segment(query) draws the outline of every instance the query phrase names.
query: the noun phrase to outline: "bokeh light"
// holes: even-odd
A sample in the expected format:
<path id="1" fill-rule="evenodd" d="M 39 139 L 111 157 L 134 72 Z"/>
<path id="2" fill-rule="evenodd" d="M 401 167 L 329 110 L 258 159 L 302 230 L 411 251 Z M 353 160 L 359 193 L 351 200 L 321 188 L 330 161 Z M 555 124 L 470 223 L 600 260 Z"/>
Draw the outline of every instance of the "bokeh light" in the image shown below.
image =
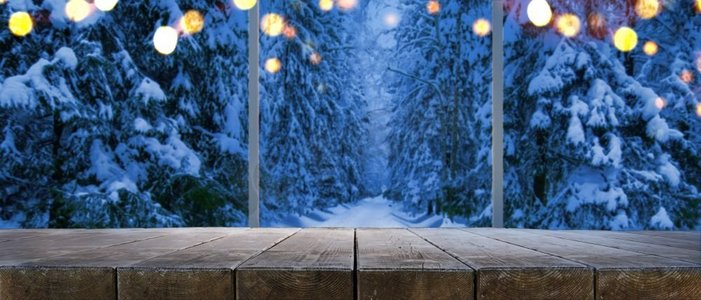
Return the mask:
<path id="1" fill-rule="evenodd" d="M 550 6 L 546 0 L 532 0 L 528 5 L 527 9 L 527 13 L 528 17 L 532 24 L 538 27 L 543 27 L 550 23 L 552 16 L 552 10 Z"/>
<path id="2" fill-rule="evenodd" d="M 97 8 L 98 9 L 104 12 L 107 12 L 112 10 L 118 4 L 119 0 L 94 0 L 94 4 Z"/>
<path id="3" fill-rule="evenodd" d="M 0 0 L 0 5 L 5 4 L 7 1 L 8 0 Z"/>
<path id="4" fill-rule="evenodd" d="M 699 13 L 701 13 L 701 0 L 696 0 L 695 5 L 696 11 Z"/>
<path id="5" fill-rule="evenodd" d="M 697 103 L 696 108 L 696 113 L 698 117 L 701 117 L 701 103 Z"/>
<path id="6" fill-rule="evenodd" d="M 489 21 L 485 19 L 481 18 L 480 18 L 473 23 L 473 32 L 478 36 L 482 37 L 488 35 L 491 31 L 491 25 Z"/>
<path id="7" fill-rule="evenodd" d="M 180 20 L 180 25 L 183 31 L 188 34 L 192 35 L 200 32 L 204 27 L 205 23 L 204 18 L 200 12 L 195 10 L 188 10 L 183 16 Z"/>
<path id="8" fill-rule="evenodd" d="M 388 27 L 390 28 L 394 28 L 398 26 L 400 22 L 400 16 L 395 12 L 389 12 L 384 15 L 383 20 L 384 24 Z"/>
<path id="9" fill-rule="evenodd" d="M 16 12 L 11 15 L 9 21 L 9 29 L 14 36 L 23 37 L 27 35 L 32 31 L 33 27 L 33 22 L 31 16 L 27 12 L 19 11 L 21 12 Z"/>
<path id="10" fill-rule="evenodd" d="M 573 14 L 563 14 L 557 18 L 556 26 L 559 33 L 566 37 L 573 37 L 580 33 L 581 27 L 581 23 L 580 18 Z"/>
<path id="11" fill-rule="evenodd" d="M 321 63 L 322 61 L 322 56 L 317 52 L 315 52 L 311 54 L 309 58 L 310 62 L 314 65 L 317 65 Z"/>
<path id="12" fill-rule="evenodd" d="M 261 21 L 261 30 L 266 34 L 273 37 L 275 36 L 279 36 L 282 32 L 285 26 L 285 21 L 283 17 L 278 14 L 272 13 L 264 15 Z"/>
<path id="13" fill-rule="evenodd" d="M 681 72 L 680 77 L 681 81 L 682 81 L 687 84 L 691 83 L 693 80 L 693 73 L 689 70 L 686 69 Z"/>
<path id="14" fill-rule="evenodd" d="M 283 29 L 283 30 L 282 34 L 288 39 L 292 39 L 296 37 L 297 33 L 297 32 L 294 26 L 287 24 L 286 24 Z"/>
<path id="15" fill-rule="evenodd" d="M 178 32 L 176 29 L 169 26 L 163 26 L 158 28 L 154 34 L 153 39 L 153 43 L 156 50 L 160 53 L 164 55 L 168 55 L 174 52 L 177 46 L 179 37 Z"/>
<path id="16" fill-rule="evenodd" d="M 257 1 L 255 0 L 233 0 L 234 5 L 239 9 L 242 10 L 248 10 L 252 8 L 256 5 Z"/>
<path id="17" fill-rule="evenodd" d="M 266 60 L 264 67 L 266 71 L 272 74 L 276 73 L 280 71 L 282 67 L 281 61 L 277 58 L 270 58 Z"/>
<path id="18" fill-rule="evenodd" d="M 84 0 L 69 0 L 65 6 L 65 13 L 69 20 L 76 22 L 80 22 L 89 16 L 91 12 L 91 5 Z"/>
<path id="19" fill-rule="evenodd" d="M 636 47 L 638 40 L 637 33 L 633 29 L 624 26 L 620 28 L 615 32 L 614 37 L 614 46 L 619 50 L 623 52 L 628 52 L 632 50 Z"/>
<path id="20" fill-rule="evenodd" d="M 661 110 L 666 106 L 666 102 L 663 98 L 659 97 L 655 100 L 655 107 Z"/>
<path id="21" fill-rule="evenodd" d="M 647 41 L 643 46 L 643 51 L 646 55 L 651 56 L 653 56 L 657 54 L 658 50 L 658 45 L 653 41 Z"/>
<path id="22" fill-rule="evenodd" d="M 604 39 L 608 33 L 607 24 L 606 19 L 599 13 L 590 13 L 587 17 L 587 31 L 589 35 L 598 39 Z"/>
<path id="23" fill-rule="evenodd" d="M 699 72 L 701 72 L 701 54 L 700 54 L 698 55 L 697 56 L 695 62 L 696 67 Z"/>
<path id="24" fill-rule="evenodd" d="M 635 11 L 638 16 L 643 19 L 649 19 L 653 18 L 658 15 L 661 7 L 659 0 L 637 0 L 635 6 Z"/>
<path id="25" fill-rule="evenodd" d="M 337 0 L 337 4 L 340 9 L 343 10 L 349 10 L 353 9 L 357 6 L 358 2 L 358 0 Z"/>
<path id="26" fill-rule="evenodd" d="M 327 12 L 333 9 L 334 5 L 334 4 L 333 0 L 319 0 L 319 4 L 318 2 L 319 8 L 323 11 L 327 11 Z"/>
<path id="27" fill-rule="evenodd" d="M 426 7 L 429 14 L 434 15 L 440 12 L 441 7 L 440 3 L 436 0 L 432 0 L 427 3 Z"/>

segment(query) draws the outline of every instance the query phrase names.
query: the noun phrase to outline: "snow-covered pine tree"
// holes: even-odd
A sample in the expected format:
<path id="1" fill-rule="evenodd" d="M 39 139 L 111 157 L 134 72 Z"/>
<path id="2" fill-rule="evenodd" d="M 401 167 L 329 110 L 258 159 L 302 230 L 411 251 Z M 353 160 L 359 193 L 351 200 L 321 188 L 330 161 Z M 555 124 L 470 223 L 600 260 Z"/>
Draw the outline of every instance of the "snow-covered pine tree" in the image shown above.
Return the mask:
<path id="1" fill-rule="evenodd" d="M 366 137 L 362 118 L 365 104 L 356 74 L 352 15 L 353 11 L 322 11 L 314 2 L 296 1 L 270 1 L 267 11 L 282 15 L 295 34 L 291 37 L 264 37 L 262 43 L 262 59 L 279 58 L 283 67 L 277 74 L 264 73 L 262 80 L 263 90 L 261 98 L 262 116 L 261 124 L 262 162 L 262 191 L 266 222 L 271 222 L 285 214 L 303 214 L 314 208 L 323 208 L 356 200 L 363 193 L 360 175 L 360 155 Z"/>
<path id="2" fill-rule="evenodd" d="M 238 182 L 245 182 L 245 161 L 226 138 L 238 139 L 243 148 L 244 133 L 235 131 L 246 109 L 241 103 L 245 65 L 239 64 L 246 53 L 237 51 L 245 38 L 240 33 L 243 13 L 235 11 L 231 5 L 213 6 L 205 1 L 194 1 L 189 5 L 202 10 L 210 24 L 200 36 L 184 39 L 191 43 L 168 58 L 155 53 L 151 41 L 152 30 L 144 30 L 143 24 L 173 25 L 182 13 L 174 1 L 163 1 L 156 3 L 122 2 L 110 13 L 93 12 L 92 16 L 77 24 L 67 21 L 64 12 L 65 1 L 47 1 L 40 3 L 16 0 L 8 3 L 2 10 L 2 22 L 6 23 L 11 11 L 28 10 L 35 19 L 35 31 L 25 38 L 12 37 L 7 31 L 0 32 L 4 53 L 15 53 L 3 56 L 1 113 L 2 127 L 2 155 L 2 199 L 0 219 L 11 220 L 10 226 L 41 227 L 106 227 L 208 225 L 233 225 L 246 223 L 241 210 L 241 188 L 230 188 Z M 184 80 L 184 76 L 202 76 L 202 80 Z M 197 65 L 182 62 L 197 56 Z M 193 133 L 195 127 L 213 134 Z M 206 71 L 219 66 L 218 73 Z"/>
<path id="3" fill-rule="evenodd" d="M 574 39 L 562 38 L 549 29 L 537 29 L 524 22 L 525 6 L 517 3 L 510 10 L 506 25 L 506 91 L 505 107 L 506 173 L 507 225 L 523 227 L 620 229 L 627 228 L 693 228 L 698 221 L 698 213 L 694 214 L 693 198 L 699 196 L 693 180 L 680 172 L 673 148 L 695 149 L 694 142 L 660 114 L 658 92 L 643 85 L 627 73 L 637 68 L 630 65 L 632 55 L 619 55 L 610 43 L 592 35 L 580 36 Z M 607 22 L 612 29 L 632 21 L 625 18 L 617 21 L 611 17 Z M 580 16 L 587 13 L 570 6 L 569 10 Z M 613 9 L 627 9 L 626 3 L 619 3 Z M 627 16 L 623 11 L 610 13 L 615 16 Z M 692 149 L 687 155 L 696 156 Z M 688 168 L 699 168 L 692 163 Z M 592 32 L 592 28 L 586 28 L 585 32 Z M 687 112 L 686 116 L 695 117 Z"/>
<path id="4" fill-rule="evenodd" d="M 385 194 L 390 199 L 405 201 L 406 206 L 415 211 L 469 217 L 471 223 L 488 222 L 488 215 L 482 215 L 490 200 L 489 189 L 491 178 L 483 174 L 490 174 L 491 100 L 489 88 L 490 76 L 490 41 L 488 37 L 477 36 L 471 28 L 476 19 L 489 17 L 489 1 L 440 1 L 440 10 L 432 15 L 428 10 L 425 1 L 411 1 L 404 5 L 402 23 L 397 30 L 396 38 L 398 42 L 395 58 L 389 70 L 395 74 L 395 89 L 389 138 L 390 148 L 389 167 L 391 184 Z"/>

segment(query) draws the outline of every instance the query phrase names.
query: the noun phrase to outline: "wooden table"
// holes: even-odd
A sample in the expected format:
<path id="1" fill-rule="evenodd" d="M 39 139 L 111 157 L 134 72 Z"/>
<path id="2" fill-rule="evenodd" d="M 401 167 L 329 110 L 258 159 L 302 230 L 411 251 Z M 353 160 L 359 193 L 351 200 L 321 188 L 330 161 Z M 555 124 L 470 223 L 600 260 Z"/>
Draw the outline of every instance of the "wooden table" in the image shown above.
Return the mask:
<path id="1" fill-rule="evenodd" d="M 33 230 L 0 230 L 0 299 L 355 299 L 693 299 L 701 299 L 701 232 L 650 232 L 558 231 L 480 228 L 462 229 L 406 229 L 188 228 L 181 229 Z"/>

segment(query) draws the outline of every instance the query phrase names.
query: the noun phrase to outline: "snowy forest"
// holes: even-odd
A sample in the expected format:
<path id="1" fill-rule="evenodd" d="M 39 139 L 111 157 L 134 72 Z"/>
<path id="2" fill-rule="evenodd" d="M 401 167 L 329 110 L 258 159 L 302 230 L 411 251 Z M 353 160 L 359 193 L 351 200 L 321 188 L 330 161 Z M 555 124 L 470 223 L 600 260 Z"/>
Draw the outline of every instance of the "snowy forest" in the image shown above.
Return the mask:
<path id="1" fill-rule="evenodd" d="M 260 6 L 260 47 L 260 162 L 261 219 L 263 226 L 423 226 L 487 226 L 491 225 L 492 147 L 492 39 L 491 0 L 245 0 L 0 0 L 0 228 L 35 227 L 69 228 L 211 226 L 247 226 L 248 199 L 248 11 L 254 3 Z M 505 226 L 511 227 L 563 229 L 701 229 L 701 0 L 615 0 L 504 0 L 504 182 Z"/>

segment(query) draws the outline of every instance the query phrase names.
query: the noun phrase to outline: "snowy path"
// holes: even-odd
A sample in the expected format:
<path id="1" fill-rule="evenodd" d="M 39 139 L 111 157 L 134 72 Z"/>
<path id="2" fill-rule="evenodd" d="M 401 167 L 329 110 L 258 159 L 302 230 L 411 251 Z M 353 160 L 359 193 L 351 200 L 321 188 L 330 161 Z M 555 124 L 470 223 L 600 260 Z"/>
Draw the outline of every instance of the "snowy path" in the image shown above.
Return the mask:
<path id="1" fill-rule="evenodd" d="M 400 203 L 395 203 L 386 199 L 381 196 L 363 199 L 351 205 L 341 205 L 322 211 L 315 211 L 307 215 L 289 220 L 291 224 L 281 224 L 279 225 L 309 227 L 373 227 L 377 228 L 406 227 L 436 227 L 459 226 L 440 216 L 411 216 L 402 211 Z"/>

